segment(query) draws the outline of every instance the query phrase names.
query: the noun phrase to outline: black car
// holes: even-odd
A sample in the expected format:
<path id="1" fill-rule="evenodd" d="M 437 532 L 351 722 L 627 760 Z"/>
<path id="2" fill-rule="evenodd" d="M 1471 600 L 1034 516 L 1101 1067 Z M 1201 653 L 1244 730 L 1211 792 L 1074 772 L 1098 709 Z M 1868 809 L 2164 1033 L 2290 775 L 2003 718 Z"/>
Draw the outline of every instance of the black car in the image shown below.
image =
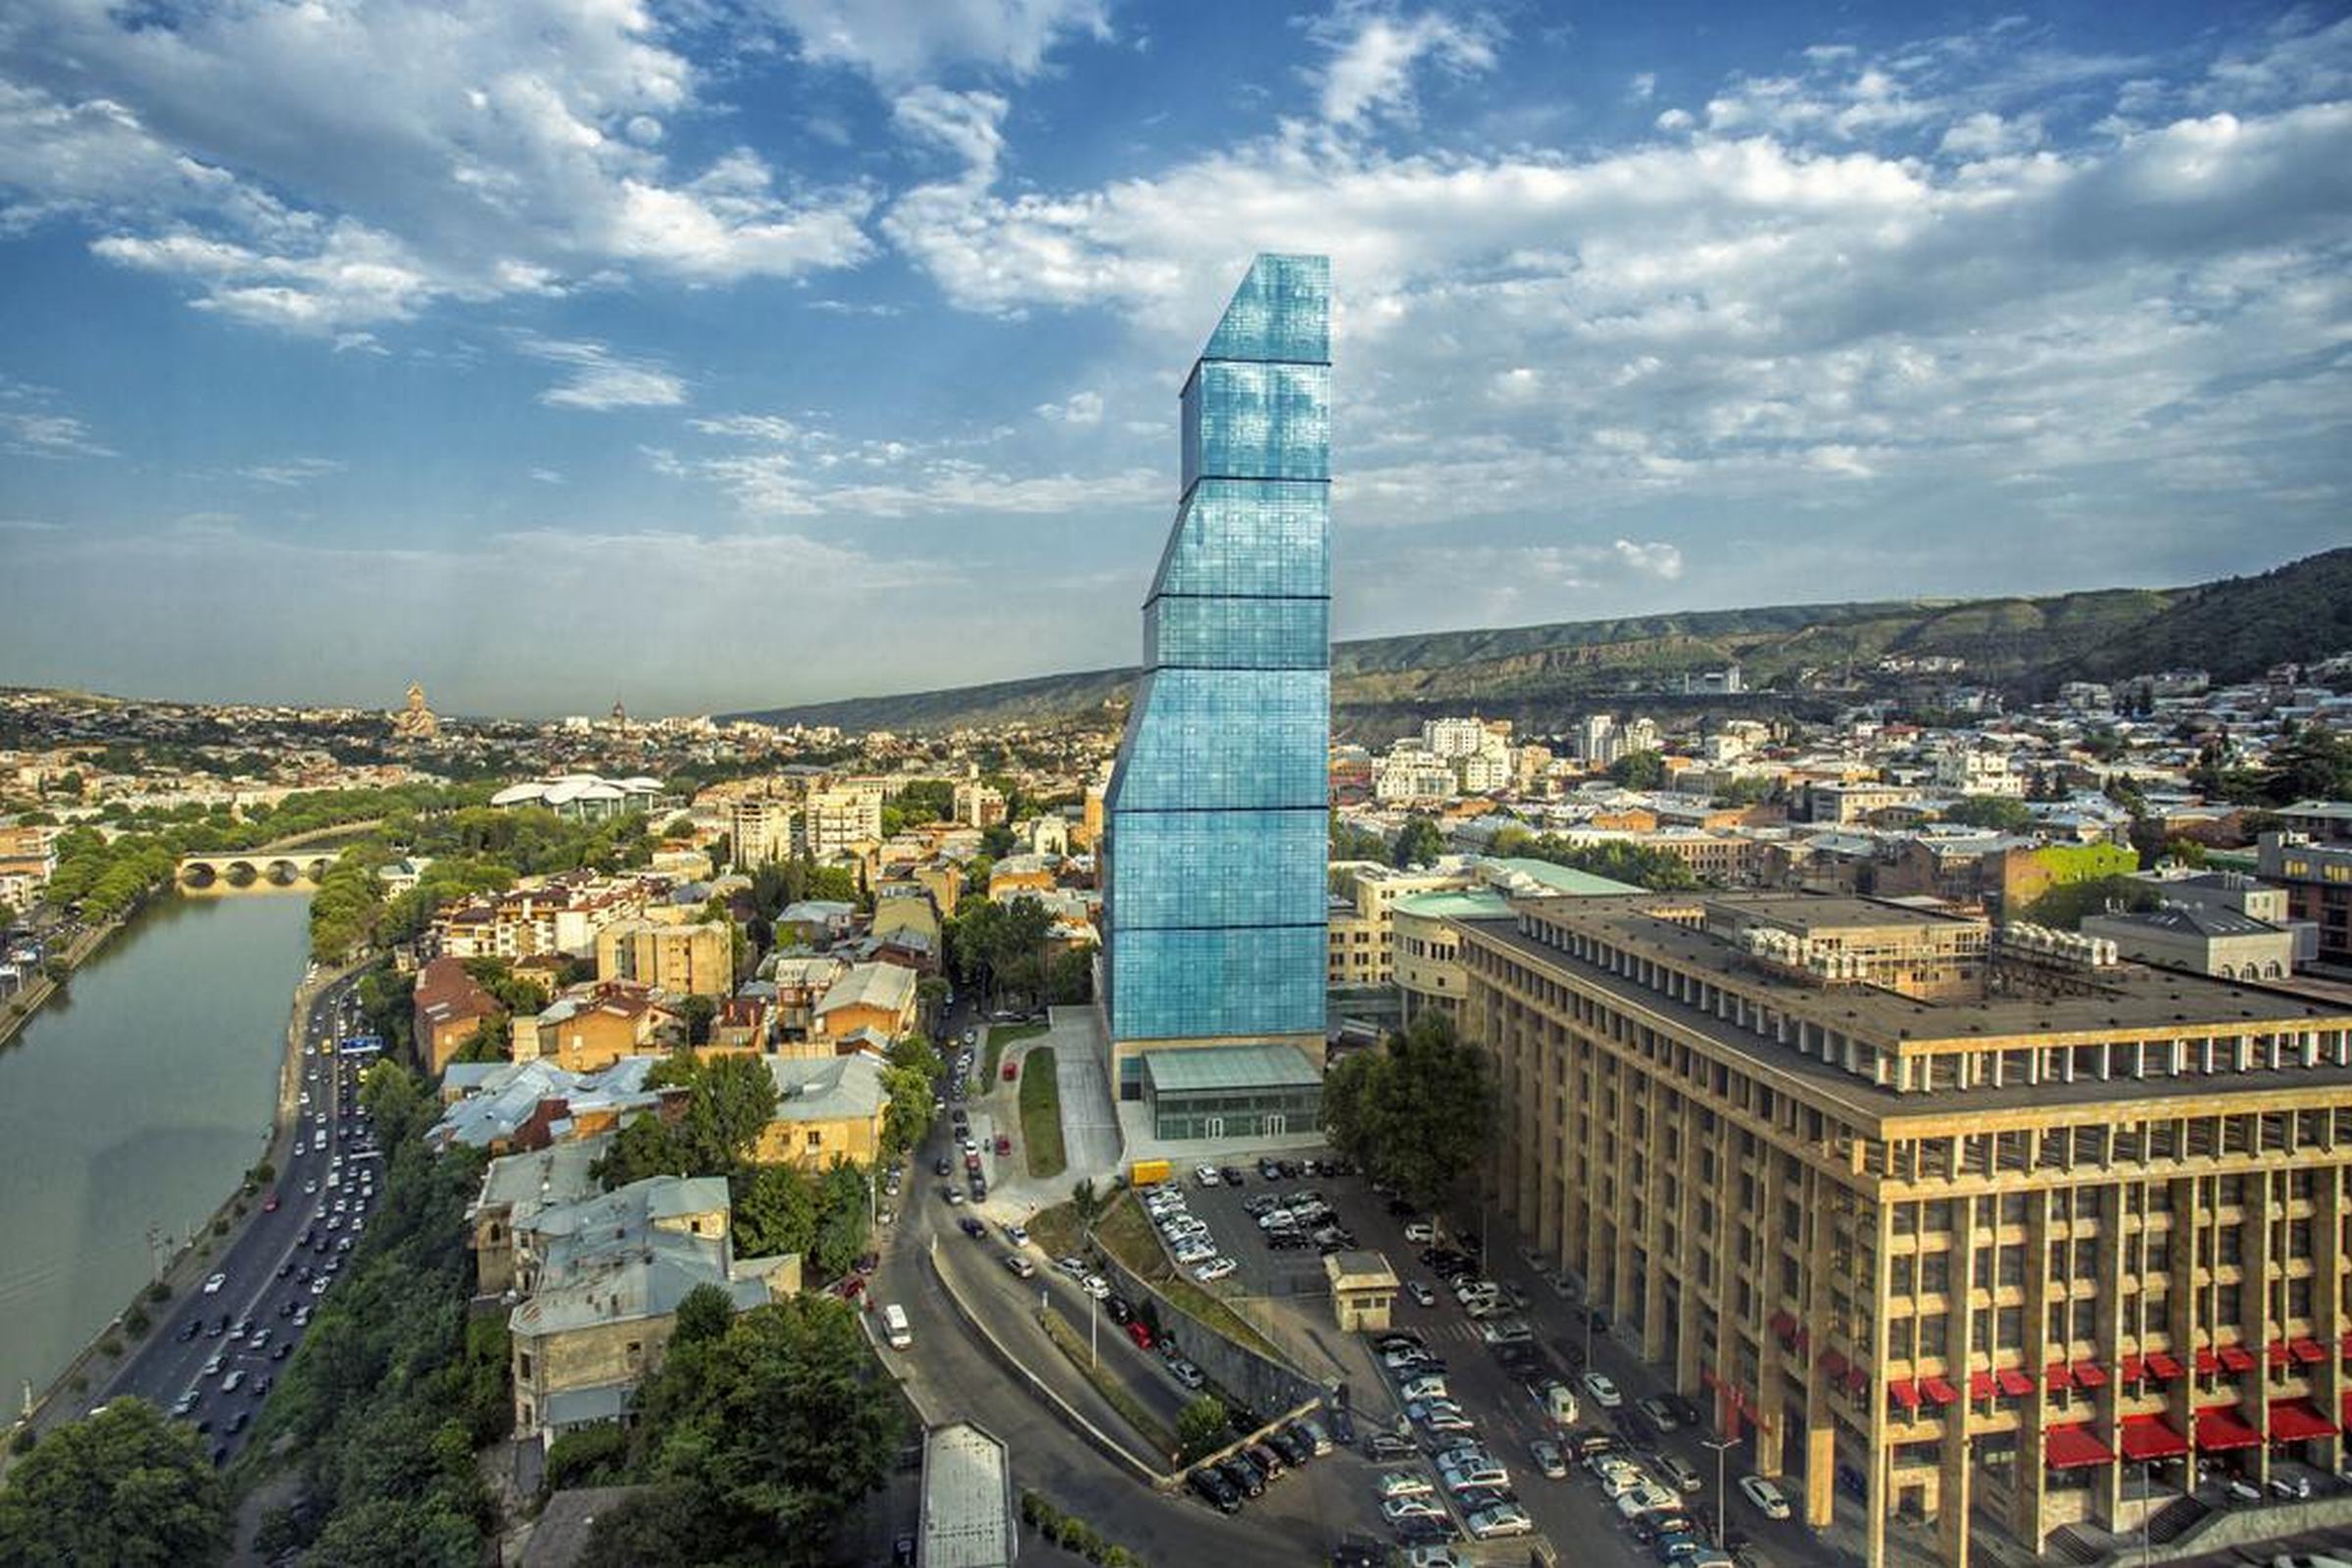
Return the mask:
<path id="1" fill-rule="evenodd" d="M 1696 1429 L 1700 1424 L 1700 1414 L 1693 1401 L 1679 1394 L 1671 1394 L 1663 1396 L 1663 1401 L 1685 1429 Z"/>
<path id="2" fill-rule="evenodd" d="M 1314 1457 L 1315 1449 L 1312 1441 L 1296 1425 L 1274 1434 L 1271 1440 L 1294 1466 L 1301 1466 Z"/>
<path id="3" fill-rule="evenodd" d="M 1351 1412 L 1348 1407 L 1343 1405 L 1332 1408 L 1329 1413 L 1329 1426 L 1334 1442 L 1342 1446 L 1352 1446 L 1356 1440 L 1356 1431 Z"/>
<path id="4" fill-rule="evenodd" d="M 943 1154 L 936 1158 L 933 1165 L 935 1175 L 944 1177 L 950 1175 L 953 1169 L 953 1165 L 949 1157 Z"/>
<path id="5" fill-rule="evenodd" d="M 223 1434 L 232 1436 L 242 1431 L 250 1422 L 250 1412 L 243 1410 L 239 1410 L 229 1417 L 223 1426 Z"/>
<path id="6" fill-rule="evenodd" d="M 1416 1451 L 1409 1440 L 1389 1432 L 1374 1432 L 1365 1439 L 1365 1451 L 1368 1458 L 1378 1461 L 1409 1457 Z"/>
<path id="7" fill-rule="evenodd" d="M 1228 1514 L 1238 1513 L 1243 1497 L 1224 1476 L 1211 1467 L 1203 1466 L 1193 1471 L 1188 1482 L 1198 1494 L 1221 1512 Z"/>
<path id="8" fill-rule="evenodd" d="M 1255 1497 L 1263 1492 L 1263 1482 L 1252 1467 L 1238 1457 L 1227 1459 L 1215 1467 L 1227 1484 L 1245 1496 Z"/>
<path id="9" fill-rule="evenodd" d="M 964 1234 L 975 1239 L 984 1239 L 987 1233 L 985 1224 L 976 1217 L 965 1215 L 958 1219 L 958 1225 Z"/>
<path id="10" fill-rule="evenodd" d="M 270 1352 L 271 1360 L 283 1360 L 290 1354 L 293 1348 L 292 1342 L 284 1342 L 273 1347 Z"/>
<path id="11" fill-rule="evenodd" d="M 1131 1321 L 1135 1315 L 1133 1308 L 1122 1297 L 1114 1294 L 1103 1298 L 1102 1304 L 1104 1311 L 1116 1323 L 1123 1326 Z"/>
<path id="12" fill-rule="evenodd" d="M 980 1175 L 973 1175 L 967 1180 L 971 1200 L 976 1202 L 985 1200 L 988 1191 L 987 1183 Z"/>
<path id="13" fill-rule="evenodd" d="M 1396 1523 L 1396 1532 L 1401 1542 L 1407 1544 L 1431 1544 L 1448 1543 L 1457 1539 L 1457 1532 L 1449 1519 L 1442 1515 L 1411 1515 Z"/>
<path id="14" fill-rule="evenodd" d="M 1263 1479 L 1269 1482 L 1279 1477 L 1287 1467 L 1285 1460 L 1269 1444 L 1262 1442 L 1250 1446 L 1246 1451 L 1252 1464 L 1258 1469 Z"/>
<path id="15" fill-rule="evenodd" d="M 1407 1348 L 1422 1348 L 1426 1342 L 1423 1336 L 1414 1330 L 1390 1329 L 1377 1335 L 1373 1342 L 1376 1348 L 1385 1351 Z"/>
<path id="16" fill-rule="evenodd" d="M 183 1324 L 176 1337 L 180 1343 L 185 1343 L 193 1340 L 200 1331 L 200 1323 L 192 1318 Z"/>
<path id="17" fill-rule="evenodd" d="M 1268 1181 L 1279 1180 L 1283 1173 L 1277 1161 L 1270 1156 L 1261 1158 L 1258 1162 L 1257 1167 L 1261 1179 Z"/>
<path id="18" fill-rule="evenodd" d="M 290 1259 L 280 1263 L 275 1273 L 275 1278 L 282 1280 L 287 1279 L 292 1273 L 293 1265 Z"/>
<path id="19" fill-rule="evenodd" d="M 1300 1176 L 1303 1168 L 1298 1160 L 1276 1160 L 1276 1165 L 1281 1177 L 1285 1179 L 1295 1179 Z"/>
<path id="20" fill-rule="evenodd" d="M 1226 1185 L 1236 1187 L 1244 1186 L 1246 1173 L 1239 1167 L 1227 1166 L 1220 1169 L 1220 1177 Z"/>

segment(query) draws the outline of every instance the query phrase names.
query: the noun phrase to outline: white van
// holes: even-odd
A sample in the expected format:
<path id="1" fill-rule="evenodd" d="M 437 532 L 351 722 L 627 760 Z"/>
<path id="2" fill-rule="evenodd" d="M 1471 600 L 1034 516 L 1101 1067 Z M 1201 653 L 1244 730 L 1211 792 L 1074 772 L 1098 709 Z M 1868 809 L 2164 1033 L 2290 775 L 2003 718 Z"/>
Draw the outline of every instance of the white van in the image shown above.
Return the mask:
<path id="1" fill-rule="evenodd" d="M 1553 1384 L 1545 1392 L 1545 1413 L 1552 1422 L 1563 1427 L 1575 1424 L 1578 1419 L 1578 1404 L 1573 1393 L 1565 1384 Z"/>
<path id="2" fill-rule="evenodd" d="M 883 1318 L 886 1343 L 894 1349 L 904 1350 L 911 1347 L 911 1332 L 909 1322 L 902 1305 L 894 1302 L 886 1305 L 883 1310 Z"/>

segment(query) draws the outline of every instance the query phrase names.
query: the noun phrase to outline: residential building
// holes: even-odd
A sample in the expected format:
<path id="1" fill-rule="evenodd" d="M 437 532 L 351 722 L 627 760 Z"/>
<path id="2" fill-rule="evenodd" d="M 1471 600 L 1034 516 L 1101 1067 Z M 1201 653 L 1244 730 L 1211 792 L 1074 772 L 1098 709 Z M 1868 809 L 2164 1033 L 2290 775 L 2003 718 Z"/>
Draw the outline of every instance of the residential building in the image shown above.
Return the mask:
<path id="1" fill-rule="evenodd" d="M 798 841 L 799 808 L 792 800 L 780 797 L 757 796 L 734 801 L 729 810 L 729 826 L 733 861 L 740 866 L 753 866 L 790 858 Z"/>
<path id="2" fill-rule="evenodd" d="M 1997 1519 L 2030 1556 L 2076 1520 L 2127 1535 L 2174 1494 L 2125 1487 L 2148 1463 L 2202 1454 L 2262 1483 L 2280 1456 L 2335 1470 L 2346 1416 L 2347 1212 L 2352 1210 L 2352 1008 L 2115 961 L 2105 944 L 1852 898 L 1728 894 L 1515 901 L 1509 918 L 1459 922 L 1468 986 L 1464 1037 L 1494 1054 L 1505 1112 L 1494 1168 L 1496 1200 L 1535 1246 L 1568 1261 L 1597 1304 L 1682 1394 L 1710 1403 L 1719 1429 L 1753 1443 L 1742 1466 L 1794 1479 L 1801 1517 L 1818 1530 L 1839 1513 L 1859 1524 L 1866 1564 L 1887 1563 L 1887 1519 L 1932 1520 L 1944 1561 L 1965 1564 L 1981 1520 Z"/>
<path id="3" fill-rule="evenodd" d="M 2009 754 L 1955 741 L 1940 748 L 1936 755 L 1933 777 L 1937 788 L 1969 796 L 2000 796 L 2022 798 L 2026 790 L 2026 775 L 2012 767 Z"/>
<path id="4" fill-rule="evenodd" d="M 453 1063 L 442 1077 L 442 1097 L 447 1109 L 427 1135 L 436 1152 L 458 1145 L 500 1152 L 542 1150 L 594 1141 L 616 1129 L 622 1120 L 659 1103 L 660 1095 L 643 1087 L 658 1055 L 627 1056 L 597 1072 L 571 1073 L 549 1060 Z"/>
<path id="5" fill-rule="evenodd" d="M 431 1076 L 438 1077 L 454 1055 L 487 1022 L 497 1018 L 501 1005 L 466 970 L 462 959 L 446 956 L 429 960 L 419 969 L 413 995 L 413 1042 L 419 1064 Z"/>
<path id="6" fill-rule="evenodd" d="M 662 1176 L 632 1183 L 612 1192 L 539 1209 L 513 1226 L 513 1289 L 523 1297 L 509 1315 L 515 1438 L 546 1443 L 584 1426 L 624 1420 L 639 1382 L 657 1367 L 673 1330 L 678 1303 L 697 1286 L 714 1285 L 727 1293 L 739 1311 L 798 1291 L 802 1265 L 798 1255 L 739 1260 L 733 1254 L 726 1180 Z"/>
<path id="7" fill-rule="evenodd" d="M 1448 800 L 1455 792 L 1459 781 L 1454 767 L 1443 758 L 1417 748 L 1409 749 L 1402 745 L 1373 762 L 1372 791 L 1375 801 L 1394 804 Z"/>
<path id="8" fill-rule="evenodd" d="M 1022 891 L 1044 892 L 1055 887 L 1059 860 L 1037 855 L 1013 855 L 995 861 L 990 870 L 987 896 L 991 901 L 1002 902 Z"/>
<path id="9" fill-rule="evenodd" d="M 599 980 L 630 983 L 677 995 L 697 994 L 717 997 L 731 994 L 734 982 L 734 927 L 726 919 L 669 924 L 635 918 L 609 926 L 598 934 L 596 952 Z"/>
<path id="10" fill-rule="evenodd" d="M 817 1004 L 851 966 L 847 961 L 830 956 L 771 957 L 766 970 L 776 991 L 774 1028 L 777 1050 L 791 1051 L 791 1041 L 810 1041 L 810 1054 L 830 1054 L 830 1045 L 814 1035 Z"/>
<path id="11" fill-rule="evenodd" d="M 751 1157 L 758 1163 L 791 1163 L 821 1170 L 842 1159 L 870 1165 L 876 1157 L 889 1100 L 882 1081 L 884 1063 L 878 1055 L 860 1052 L 819 1058 L 773 1055 L 764 1058 L 778 1090 L 777 1105 Z"/>
<path id="12" fill-rule="evenodd" d="M 2114 941 L 2121 956 L 2132 960 L 2228 980 L 2281 980 L 2292 974 L 2294 939 L 2289 930 L 2223 908 L 2178 905 L 2147 911 L 2128 911 L 2087 915 L 2079 924 L 2082 935 Z"/>
<path id="13" fill-rule="evenodd" d="M 1395 976 L 1392 913 L 1398 901 L 1415 895 L 1471 886 L 1476 881 L 1467 857 L 1448 857 L 1427 867 L 1398 868 L 1376 862 L 1350 862 L 1331 867 L 1331 876 L 1347 878 L 1347 893 L 1330 896 L 1326 925 L 1326 984 L 1333 987 L 1388 986 Z"/>
<path id="14" fill-rule="evenodd" d="M 1425 720 L 1421 726 L 1421 749 L 1437 757 L 1450 760 L 1474 756 L 1486 749 L 1490 741 L 1490 733 L 1484 720 L 1476 716 L 1464 717 L 1455 716 Z"/>
<path id="15" fill-rule="evenodd" d="M 913 1029 L 918 996 L 918 976 L 909 968 L 891 963 L 867 962 L 853 965 L 830 986 L 813 1009 L 811 1034 L 839 1045 L 853 1040 L 862 1032 L 878 1038 L 885 1048 Z"/>
<path id="16" fill-rule="evenodd" d="M 977 779 L 968 779 L 956 782 L 953 795 L 954 820 L 970 826 L 984 828 L 1001 824 L 1006 820 L 1006 801 L 1000 790 Z"/>
<path id="17" fill-rule="evenodd" d="M 818 861 L 879 844 L 881 837 L 881 810 L 886 790 L 882 779 L 844 779 L 808 791 L 800 809 L 797 848 Z"/>
<path id="18" fill-rule="evenodd" d="M 2320 962 L 2338 964 L 2352 963 L 2352 835 L 2346 835 L 2336 820 L 2307 803 L 2288 817 L 2306 824 L 2295 831 L 2262 833 L 2258 840 L 2258 863 L 2261 876 L 2285 888 L 2290 920 L 2309 922 L 2316 931 L 2316 956 Z M 2339 805 L 2333 810 L 2352 810 Z"/>
<path id="19" fill-rule="evenodd" d="M 1392 965 L 1404 1024 L 1433 1007 L 1459 1020 L 1458 1010 L 1467 991 L 1467 977 L 1461 963 L 1457 920 L 1502 918 L 1513 897 L 1603 897 L 1639 893 L 1639 887 L 1536 859 L 1508 858 L 1471 861 L 1468 880 L 1446 889 L 1407 895 L 1390 905 Z"/>
<path id="20" fill-rule="evenodd" d="M 535 1015 L 518 1015 L 512 1020 L 510 1057 L 516 1062 L 546 1059 L 570 1072 L 596 1072 L 621 1059 L 653 1050 L 661 1027 L 675 1016 L 658 1005 L 641 986 L 608 981 L 582 993 L 561 997 Z"/>
<path id="21" fill-rule="evenodd" d="M 1869 782 L 1864 783 L 1816 781 L 1806 787 L 1807 820 L 1840 825 L 1869 822 L 1878 811 L 1918 801 L 1920 792 L 1914 787 Z"/>
<path id="22" fill-rule="evenodd" d="M 1180 507 L 1145 609 L 1145 670 L 1139 680 L 1107 795 L 1107 831 L 1102 860 L 1105 953 L 1103 1000 L 1114 1092 L 1125 1102 L 1147 1098 L 1146 1061 L 1228 1051 L 1236 1073 L 1292 1063 L 1318 1087 L 1325 1025 L 1326 751 L 1329 743 L 1329 320 L 1328 260 L 1319 257 L 1259 256 L 1184 384 Z M 1280 1094 L 1298 1074 L 1281 1065 Z"/>

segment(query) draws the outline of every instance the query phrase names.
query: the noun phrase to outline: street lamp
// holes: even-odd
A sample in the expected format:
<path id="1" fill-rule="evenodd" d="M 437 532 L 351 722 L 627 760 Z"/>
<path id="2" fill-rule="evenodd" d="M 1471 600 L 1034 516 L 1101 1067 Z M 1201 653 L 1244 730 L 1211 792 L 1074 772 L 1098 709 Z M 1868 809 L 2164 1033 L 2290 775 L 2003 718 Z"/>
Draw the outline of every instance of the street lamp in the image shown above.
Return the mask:
<path id="1" fill-rule="evenodd" d="M 1728 1494 L 1726 1489 L 1726 1453 L 1737 1446 L 1737 1440 L 1726 1438 L 1721 1440 L 1701 1440 L 1701 1446 L 1715 1451 L 1717 1467 L 1717 1489 L 1715 1496 L 1715 1544 L 1719 1547 L 1724 1544 L 1728 1526 Z"/>

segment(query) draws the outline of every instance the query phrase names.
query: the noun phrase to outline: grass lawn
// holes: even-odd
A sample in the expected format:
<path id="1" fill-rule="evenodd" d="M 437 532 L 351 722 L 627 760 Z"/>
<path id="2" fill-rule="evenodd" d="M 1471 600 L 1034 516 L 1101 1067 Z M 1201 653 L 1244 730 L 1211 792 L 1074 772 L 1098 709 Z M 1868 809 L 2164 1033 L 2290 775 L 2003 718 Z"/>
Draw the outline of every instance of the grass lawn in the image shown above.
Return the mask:
<path id="1" fill-rule="evenodd" d="M 1066 1168 L 1066 1155 L 1060 1122 L 1054 1053 L 1051 1049 L 1033 1052 L 1024 1059 L 1019 1087 L 1018 1105 L 1028 1175 L 1043 1178 L 1058 1175 Z"/>
<path id="2" fill-rule="evenodd" d="M 1048 1309 L 1043 1320 L 1046 1331 L 1087 1380 L 1155 1454 L 1166 1460 L 1178 1451 L 1174 1433 L 1148 1411 L 1131 1392 L 1090 1355 L 1087 1329 L 1066 1321 L 1058 1311 Z M 1117 1327 L 1106 1323 L 1096 1326 L 1102 1335 L 1116 1336 Z"/>
<path id="3" fill-rule="evenodd" d="M 984 1083 L 992 1088 L 1000 1082 L 1002 1054 L 1007 1046 L 1046 1034 L 1051 1026 L 1043 1021 L 1017 1025 L 991 1025 L 986 1040 Z"/>
<path id="4" fill-rule="evenodd" d="M 1235 1312 L 1224 1300 L 1177 1268 L 1160 1245 L 1149 1219 L 1132 1194 L 1121 1194 L 1095 1227 L 1096 1240 L 1129 1268 L 1158 1289 L 1172 1304 L 1217 1333 L 1280 1363 L 1285 1358 L 1260 1333 Z"/>

